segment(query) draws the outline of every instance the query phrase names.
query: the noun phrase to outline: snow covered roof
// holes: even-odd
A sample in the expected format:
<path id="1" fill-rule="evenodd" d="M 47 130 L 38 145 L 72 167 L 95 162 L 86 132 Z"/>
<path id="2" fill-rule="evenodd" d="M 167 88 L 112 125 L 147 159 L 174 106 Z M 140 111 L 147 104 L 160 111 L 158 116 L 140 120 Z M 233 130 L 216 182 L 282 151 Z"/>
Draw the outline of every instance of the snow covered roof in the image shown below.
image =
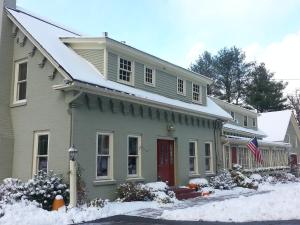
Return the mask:
<path id="1" fill-rule="evenodd" d="M 43 49 L 67 74 L 72 80 L 90 84 L 95 86 L 102 87 L 135 96 L 142 99 L 152 101 L 170 106 L 179 107 L 187 111 L 193 111 L 225 120 L 230 120 L 231 116 L 214 102 L 207 97 L 207 106 L 183 102 L 178 100 L 169 98 L 156 94 L 125 85 L 105 79 L 103 75 L 90 63 L 77 54 L 70 48 L 61 41 L 61 37 L 79 37 L 79 35 L 59 26 L 20 10 L 7 9 L 8 15 L 16 24 L 22 30 L 28 35 L 32 42 L 36 42 L 42 51 Z"/>
<path id="2" fill-rule="evenodd" d="M 267 141 L 263 139 L 264 140 L 258 140 L 258 145 L 264 147 L 262 146 L 282 147 L 286 148 L 290 148 L 292 146 L 288 143 L 284 142 L 277 142 Z M 252 139 L 243 137 L 230 136 L 226 136 L 225 140 L 231 142 L 245 144 L 247 143 Z"/>
<path id="3" fill-rule="evenodd" d="M 227 123 L 222 126 L 226 129 L 224 130 L 229 130 L 245 133 L 252 135 L 257 136 L 263 137 L 267 135 L 262 131 L 260 129 L 256 130 L 250 129 L 243 127 Z"/>
<path id="4" fill-rule="evenodd" d="M 292 114 L 292 110 L 284 110 L 282 111 L 277 111 L 273 112 L 261 113 L 261 115 L 258 119 L 258 127 L 267 134 L 267 136 L 264 140 L 271 141 L 284 141 L 284 140 Z"/>

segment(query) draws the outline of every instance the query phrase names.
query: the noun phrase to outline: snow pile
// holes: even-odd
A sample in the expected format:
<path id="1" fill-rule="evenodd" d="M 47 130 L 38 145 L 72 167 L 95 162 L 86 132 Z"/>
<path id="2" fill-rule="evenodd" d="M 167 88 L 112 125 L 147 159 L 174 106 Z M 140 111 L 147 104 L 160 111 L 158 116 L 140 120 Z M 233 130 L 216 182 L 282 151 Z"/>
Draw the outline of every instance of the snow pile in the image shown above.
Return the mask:
<path id="1" fill-rule="evenodd" d="M 146 183 L 145 186 L 148 190 L 152 192 L 159 191 L 167 191 L 168 187 L 168 185 L 164 182 L 153 182 L 149 183 Z"/>
<path id="2" fill-rule="evenodd" d="M 190 220 L 195 221 L 199 220 L 210 221 L 238 222 L 255 221 L 285 220 L 300 219 L 299 209 L 300 207 L 300 183 L 291 183 L 287 184 L 271 186 L 270 185 L 265 189 L 274 190 L 268 193 L 254 195 L 247 197 L 241 196 L 237 198 L 230 199 L 219 202 L 212 202 L 204 205 L 174 210 L 165 210 L 161 217 L 162 219 L 179 220 Z"/>
<path id="3" fill-rule="evenodd" d="M 199 188 L 208 187 L 209 185 L 208 181 L 206 180 L 208 179 L 202 178 L 193 178 L 195 179 L 191 179 L 189 182 L 189 184 L 194 184 L 198 186 Z"/>
<path id="4" fill-rule="evenodd" d="M 263 179 L 261 175 L 259 174 L 253 174 L 249 177 L 252 181 L 260 183 L 261 181 L 262 183 L 262 179 Z"/>
<path id="5" fill-rule="evenodd" d="M 177 201 L 175 194 L 173 191 L 168 190 L 169 188 L 167 184 L 163 182 L 152 182 L 150 183 L 146 183 L 144 186 L 151 194 L 154 201 L 165 204 L 168 203 L 173 203 Z"/>

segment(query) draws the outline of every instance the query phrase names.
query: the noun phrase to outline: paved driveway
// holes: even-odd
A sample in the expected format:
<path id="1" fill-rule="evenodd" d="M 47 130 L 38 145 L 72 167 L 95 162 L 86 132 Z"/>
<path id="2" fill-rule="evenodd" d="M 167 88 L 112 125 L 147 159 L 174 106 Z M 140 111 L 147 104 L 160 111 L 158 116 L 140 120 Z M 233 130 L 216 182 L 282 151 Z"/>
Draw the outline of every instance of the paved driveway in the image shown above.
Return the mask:
<path id="1" fill-rule="evenodd" d="M 300 225 L 300 221 L 278 221 L 258 222 L 235 223 L 214 222 L 194 221 L 179 221 L 163 220 L 147 218 L 131 216 L 119 215 L 120 216 L 115 216 L 101 219 L 85 223 L 82 223 L 82 225 Z"/>

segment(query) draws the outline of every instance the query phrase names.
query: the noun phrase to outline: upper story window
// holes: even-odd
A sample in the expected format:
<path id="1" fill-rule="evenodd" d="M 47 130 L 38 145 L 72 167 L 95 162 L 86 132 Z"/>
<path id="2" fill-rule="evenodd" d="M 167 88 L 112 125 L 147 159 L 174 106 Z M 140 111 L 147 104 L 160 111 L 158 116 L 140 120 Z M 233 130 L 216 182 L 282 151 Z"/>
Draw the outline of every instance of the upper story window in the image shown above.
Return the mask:
<path id="1" fill-rule="evenodd" d="M 192 97 L 193 101 L 198 103 L 202 103 L 201 87 L 201 86 L 197 84 L 193 84 L 192 91 Z"/>
<path id="2" fill-rule="evenodd" d="M 144 74 L 144 83 L 147 85 L 151 86 L 155 86 L 155 70 L 153 68 L 146 66 L 145 65 Z"/>
<path id="3" fill-rule="evenodd" d="M 233 119 L 234 121 L 235 119 L 235 112 L 231 111 L 230 113 Z"/>
<path id="4" fill-rule="evenodd" d="M 129 60 L 127 60 L 123 58 L 119 58 L 119 72 L 118 81 L 127 84 L 131 84 L 132 86 L 134 82 L 133 77 L 133 62 Z"/>
<path id="5" fill-rule="evenodd" d="M 252 120 L 252 126 L 255 127 L 256 127 L 256 119 L 254 117 Z"/>
<path id="6" fill-rule="evenodd" d="M 112 161 L 113 143 L 113 134 L 111 133 L 97 133 L 97 141 L 96 162 L 96 177 L 102 179 L 111 179 L 112 177 L 112 165 L 113 159 Z"/>
<path id="7" fill-rule="evenodd" d="M 180 78 L 177 78 L 177 94 L 184 95 L 185 97 L 186 93 L 186 81 Z"/>
<path id="8" fill-rule="evenodd" d="M 26 60 L 24 61 L 25 60 L 18 62 L 15 63 L 15 69 L 14 88 L 14 103 L 17 103 L 26 102 L 27 83 L 27 62 Z"/>
<path id="9" fill-rule="evenodd" d="M 244 122 L 243 123 L 246 128 L 248 125 L 248 117 L 246 116 L 244 116 Z"/>
<path id="10" fill-rule="evenodd" d="M 49 132 L 36 132 L 34 138 L 34 151 L 33 170 L 33 174 L 35 174 L 39 171 L 41 170 L 47 172 L 48 170 L 48 164 L 49 144 Z"/>

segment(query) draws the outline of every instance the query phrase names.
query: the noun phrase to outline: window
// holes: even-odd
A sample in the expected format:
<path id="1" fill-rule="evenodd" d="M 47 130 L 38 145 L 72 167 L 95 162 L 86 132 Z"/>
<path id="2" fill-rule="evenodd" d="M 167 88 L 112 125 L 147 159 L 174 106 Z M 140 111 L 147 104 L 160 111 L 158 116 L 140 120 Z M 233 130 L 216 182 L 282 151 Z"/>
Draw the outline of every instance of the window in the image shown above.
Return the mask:
<path id="1" fill-rule="evenodd" d="M 27 83 L 27 61 L 20 61 L 15 64 L 15 76 L 14 83 L 15 81 L 14 88 L 14 101 L 15 103 L 26 102 Z"/>
<path id="2" fill-rule="evenodd" d="M 119 58 L 119 74 L 118 81 L 124 83 L 129 84 L 133 84 L 133 65 L 132 61 L 127 60 L 122 58 Z"/>
<path id="3" fill-rule="evenodd" d="M 249 150 L 247 148 L 243 148 L 242 147 L 238 148 L 238 161 L 239 165 L 243 166 L 242 167 L 242 168 L 247 169 L 249 169 Z"/>
<path id="4" fill-rule="evenodd" d="M 141 155 L 140 151 L 141 141 L 141 137 L 139 136 L 129 136 L 128 139 L 128 175 L 131 176 L 140 176 L 140 172 L 141 162 L 140 164 L 141 159 L 140 155 Z"/>
<path id="5" fill-rule="evenodd" d="M 248 117 L 246 116 L 244 116 L 244 126 L 247 127 L 248 125 Z"/>
<path id="6" fill-rule="evenodd" d="M 298 138 L 296 134 L 295 139 L 295 148 L 298 148 Z"/>
<path id="7" fill-rule="evenodd" d="M 184 95 L 185 97 L 186 93 L 186 81 L 180 78 L 177 78 L 177 93 L 181 95 Z"/>
<path id="8" fill-rule="evenodd" d="M 235 112 L 231 111 L 230 113 L 233 119 L 234 121 L 235 119 Z"/>
<path id="9" fill-rule="evenodd" d="M 155 70 L 149 67 L 145 66 L 144 73 L 144 82 L 146 85 L 155 86 Z"/>
<path id="10" fill-rule="evenodd" d="M 226 145 L 224 145 L 224 168 L 227 169 L 231 169 L 231 155 L 230 146 Z"/>
<path id="11" fill-rule="evenodd" d="M 97 133 L 97 138 L 96 159 L 96 177 L 102 179 L 112 179 L 112 167 L 113 169 L 112 162 L 113 142 L 113 134 L 111 133 Z"/>
<path id="12" fill-rule="evenodd" d="M 252 120 L 252 126 L 255 127 L 256 127 L 256 119 L 254 117 Z"/>
<path id="13" fill-rule="evenodd" d="M 211 146 L 212 147 L 211 143 L 205 143 L 205 170 L 207 173 L 211 173 L 213 172 L 212 163 L 212 150 Z"/>
<path id="14" fill-rule="evenodd" d="M 195 174 L 199 173 L 198 172 L 197 154 L 197 142 L 195 141 L 190 141 L 189 144 L 189 169 L 190 173 Z"/>
<path id="15" fill-rule="evenodd" d="M 193 101 L 200 103 L 202 102 L 201 89 L 200 85 L 196 84 L 193 84 L 193 88 L 192 95 Z"/>
<path id="16" fill-rule="evenodd" d="M 47 172 L 48 170 L 48 163 L 49 143 L 49 133 L 47 132 L 37 132 L 35 133 L 34 142 L 34 147 L 33 174 L 35 174 L 39 171 L 41 170 Z"/>

